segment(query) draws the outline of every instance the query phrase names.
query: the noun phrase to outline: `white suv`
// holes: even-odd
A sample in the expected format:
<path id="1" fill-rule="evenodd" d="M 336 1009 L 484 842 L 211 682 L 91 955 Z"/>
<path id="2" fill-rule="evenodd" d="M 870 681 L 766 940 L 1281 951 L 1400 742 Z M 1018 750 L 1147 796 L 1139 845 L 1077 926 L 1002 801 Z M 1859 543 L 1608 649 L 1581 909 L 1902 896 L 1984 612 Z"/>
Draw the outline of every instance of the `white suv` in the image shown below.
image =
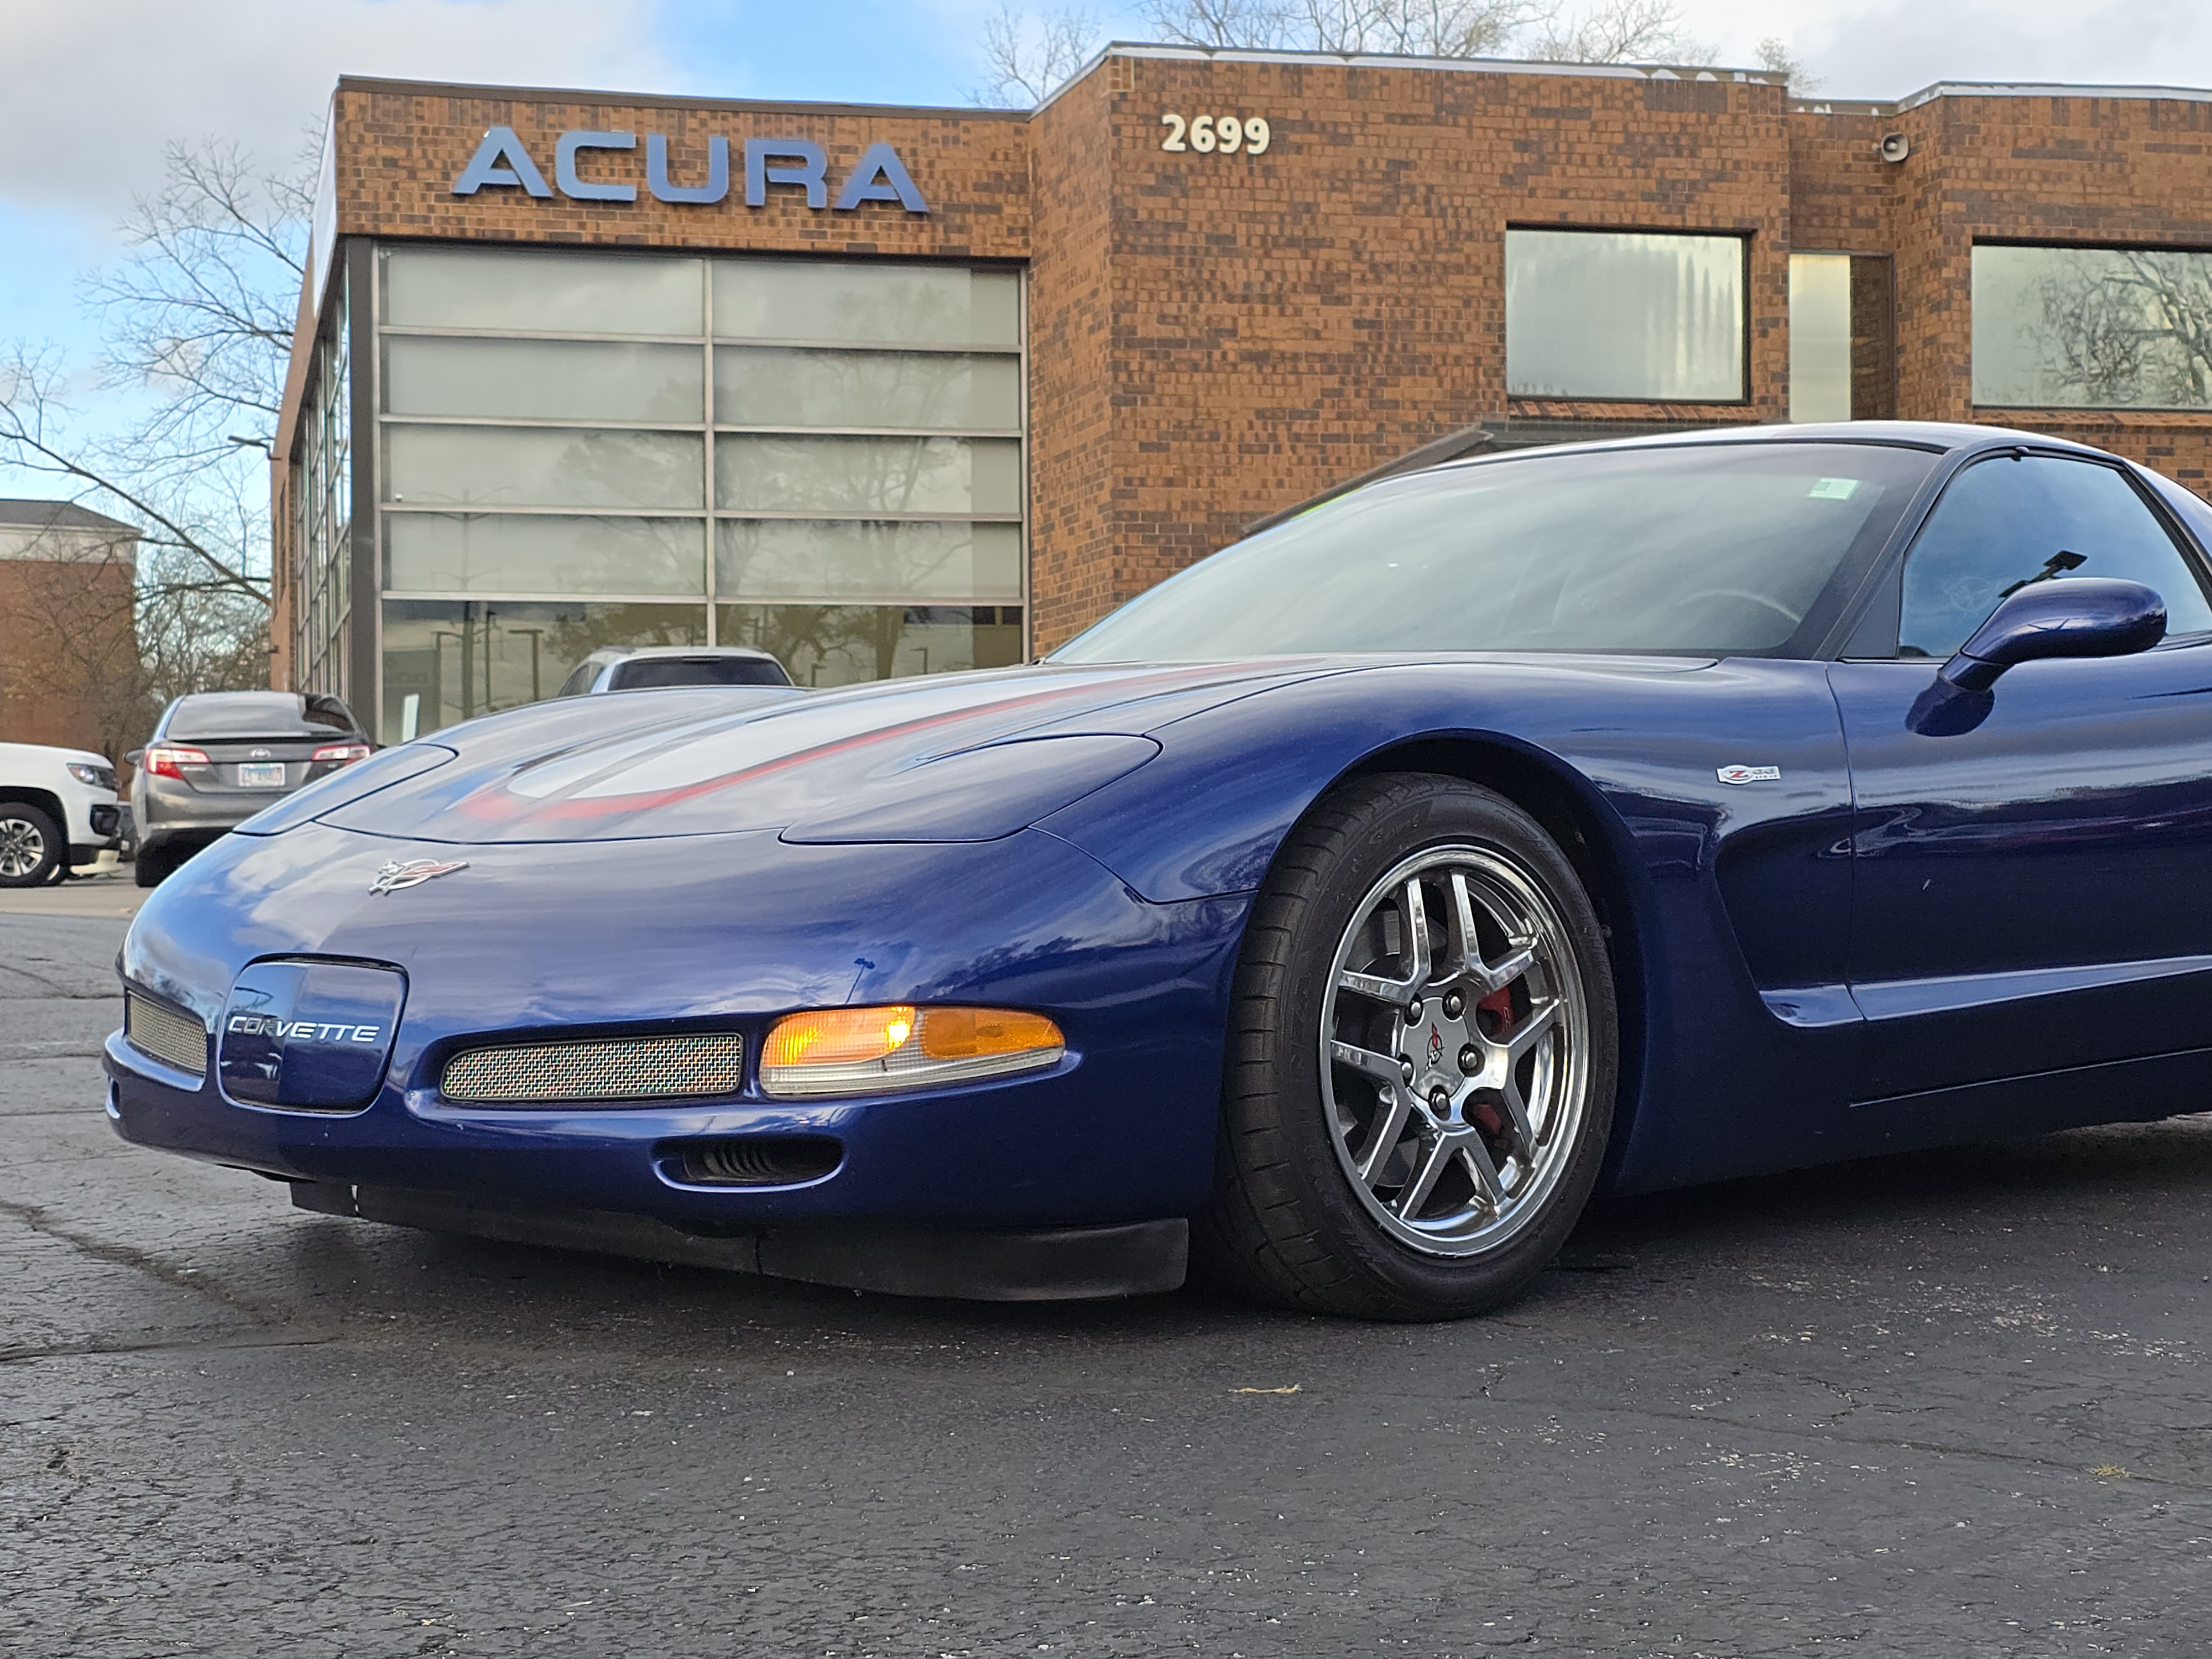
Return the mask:
<path id="1" fill-rule="evenodd" d="M 31 887 L 50 881 L 66 867 L 92 861 L 101 850 L 118 846 L 124 810 L 118 803 L 116 771 L 104 757 L 93 752 L 31 744 L 0 743 L 0 888 Z"/>

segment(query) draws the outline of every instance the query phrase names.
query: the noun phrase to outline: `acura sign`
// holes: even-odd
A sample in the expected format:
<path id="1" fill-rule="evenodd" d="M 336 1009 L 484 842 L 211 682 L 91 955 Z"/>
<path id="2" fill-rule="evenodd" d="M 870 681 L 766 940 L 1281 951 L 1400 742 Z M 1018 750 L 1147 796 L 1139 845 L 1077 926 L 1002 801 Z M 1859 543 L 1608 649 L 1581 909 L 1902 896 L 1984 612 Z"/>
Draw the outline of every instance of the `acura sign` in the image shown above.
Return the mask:
<path id="1" fill-rule="evenodd" d="M 869 202 L 897 203 L 908 214 L 925 214 L 929 210 L 893 146 L 881 143 L 867 145 L 842 179 L 833 203 L 830 193 L 828 155 L 822 145 L 802 138 L 755 138 L 744 140 L 742 156 L 744 201 L 748 207 L 765 207 L 771 186 L 802 189 L 809 209 L 850 211 Z M 561 134 L 555 145 L 553 178 L 561 195 L 578 201 L 628 203 L 638 200 L 638 185 L 617 162 L 610 167 L 605 152 L 633 153 L 640 147 L 635 132 L 572 130 Z M 452 188 L 454 196 L 472 196 L 488 186 L 519 189 L 532 198 L 551 198 L 556 192 L 513 127 L 490 128 Z M 678 184 L 670 175 L 666 137 L 654 133 L 645 137 L 644 186 L 654 199 L 673 204 L 714 204 L 728 198 L 732 183 L 732 145 L 727 137 L 711 137 L 704 181 Z"/>

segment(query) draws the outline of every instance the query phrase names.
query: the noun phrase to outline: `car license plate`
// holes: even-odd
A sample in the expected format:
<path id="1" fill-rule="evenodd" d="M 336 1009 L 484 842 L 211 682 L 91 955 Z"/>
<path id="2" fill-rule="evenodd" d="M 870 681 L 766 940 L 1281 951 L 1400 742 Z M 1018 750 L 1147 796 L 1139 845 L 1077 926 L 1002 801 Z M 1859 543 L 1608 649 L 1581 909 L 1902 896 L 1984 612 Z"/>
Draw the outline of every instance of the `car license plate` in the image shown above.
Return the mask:
<path id="1" fill-rule="evenodd" d="M 281 763 L 241 763 L 238 769 L 238 781 L 240 787 L 248 788 L 282 788 L 286 784 L 286 767 Z"/>

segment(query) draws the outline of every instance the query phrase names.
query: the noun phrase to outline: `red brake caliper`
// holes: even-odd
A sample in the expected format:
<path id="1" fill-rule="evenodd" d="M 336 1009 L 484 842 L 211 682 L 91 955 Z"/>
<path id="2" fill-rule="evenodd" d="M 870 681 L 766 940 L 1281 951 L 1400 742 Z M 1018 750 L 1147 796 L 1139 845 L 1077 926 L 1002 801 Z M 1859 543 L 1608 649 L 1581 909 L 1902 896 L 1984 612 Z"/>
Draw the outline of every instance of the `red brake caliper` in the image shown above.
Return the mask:
<path id="1" fill-rule="evenodd" d="M 1484 1033 L 1494 1041 L 1504 1039 L 1514 1024 L 1510 988 L 1507 986 L 1481 999 L 1476 1004 L 1477 1012 L 1486 1012 L 1492 1017 Z M 1503 1133 L 1504 1121 L 1497 1109 L 1487 1102 L 1474 1106 L 1472 1115 L 1486 1133 L 1495 1136 Z"/>

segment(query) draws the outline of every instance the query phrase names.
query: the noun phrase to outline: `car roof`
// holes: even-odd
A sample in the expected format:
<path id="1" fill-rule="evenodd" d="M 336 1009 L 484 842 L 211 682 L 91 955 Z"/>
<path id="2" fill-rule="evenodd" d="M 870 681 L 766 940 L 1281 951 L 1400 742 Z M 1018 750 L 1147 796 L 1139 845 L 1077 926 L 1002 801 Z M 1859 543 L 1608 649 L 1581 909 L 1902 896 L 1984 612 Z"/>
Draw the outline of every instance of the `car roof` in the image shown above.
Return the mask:
<path id="1" fill-rule="evenodd" d="M 719 646 L 690 646 L 603 647 L 590 653 L 589 660 L 605 662 L 662 658 L 691 659 L 706 658 L 728 658 L 775 661 L 773 653 L 753 647 Z"/>
<path id="2" fill-rule="evenodd" d="M 1759 443 L 1819 442 L 1872 443 L 1948 453 L 2024 445 L 2098 455 L 2106 453 L 2088 446 L 2049 434 L 2001 427 L 1963 422 L 1870 420 L 1852 422 L 1753 424 L 1521 448 L 1455 459 L 1423 470 L 1432 472 L 1508 462 L 1525 457 L 1578 452 Z"/>

